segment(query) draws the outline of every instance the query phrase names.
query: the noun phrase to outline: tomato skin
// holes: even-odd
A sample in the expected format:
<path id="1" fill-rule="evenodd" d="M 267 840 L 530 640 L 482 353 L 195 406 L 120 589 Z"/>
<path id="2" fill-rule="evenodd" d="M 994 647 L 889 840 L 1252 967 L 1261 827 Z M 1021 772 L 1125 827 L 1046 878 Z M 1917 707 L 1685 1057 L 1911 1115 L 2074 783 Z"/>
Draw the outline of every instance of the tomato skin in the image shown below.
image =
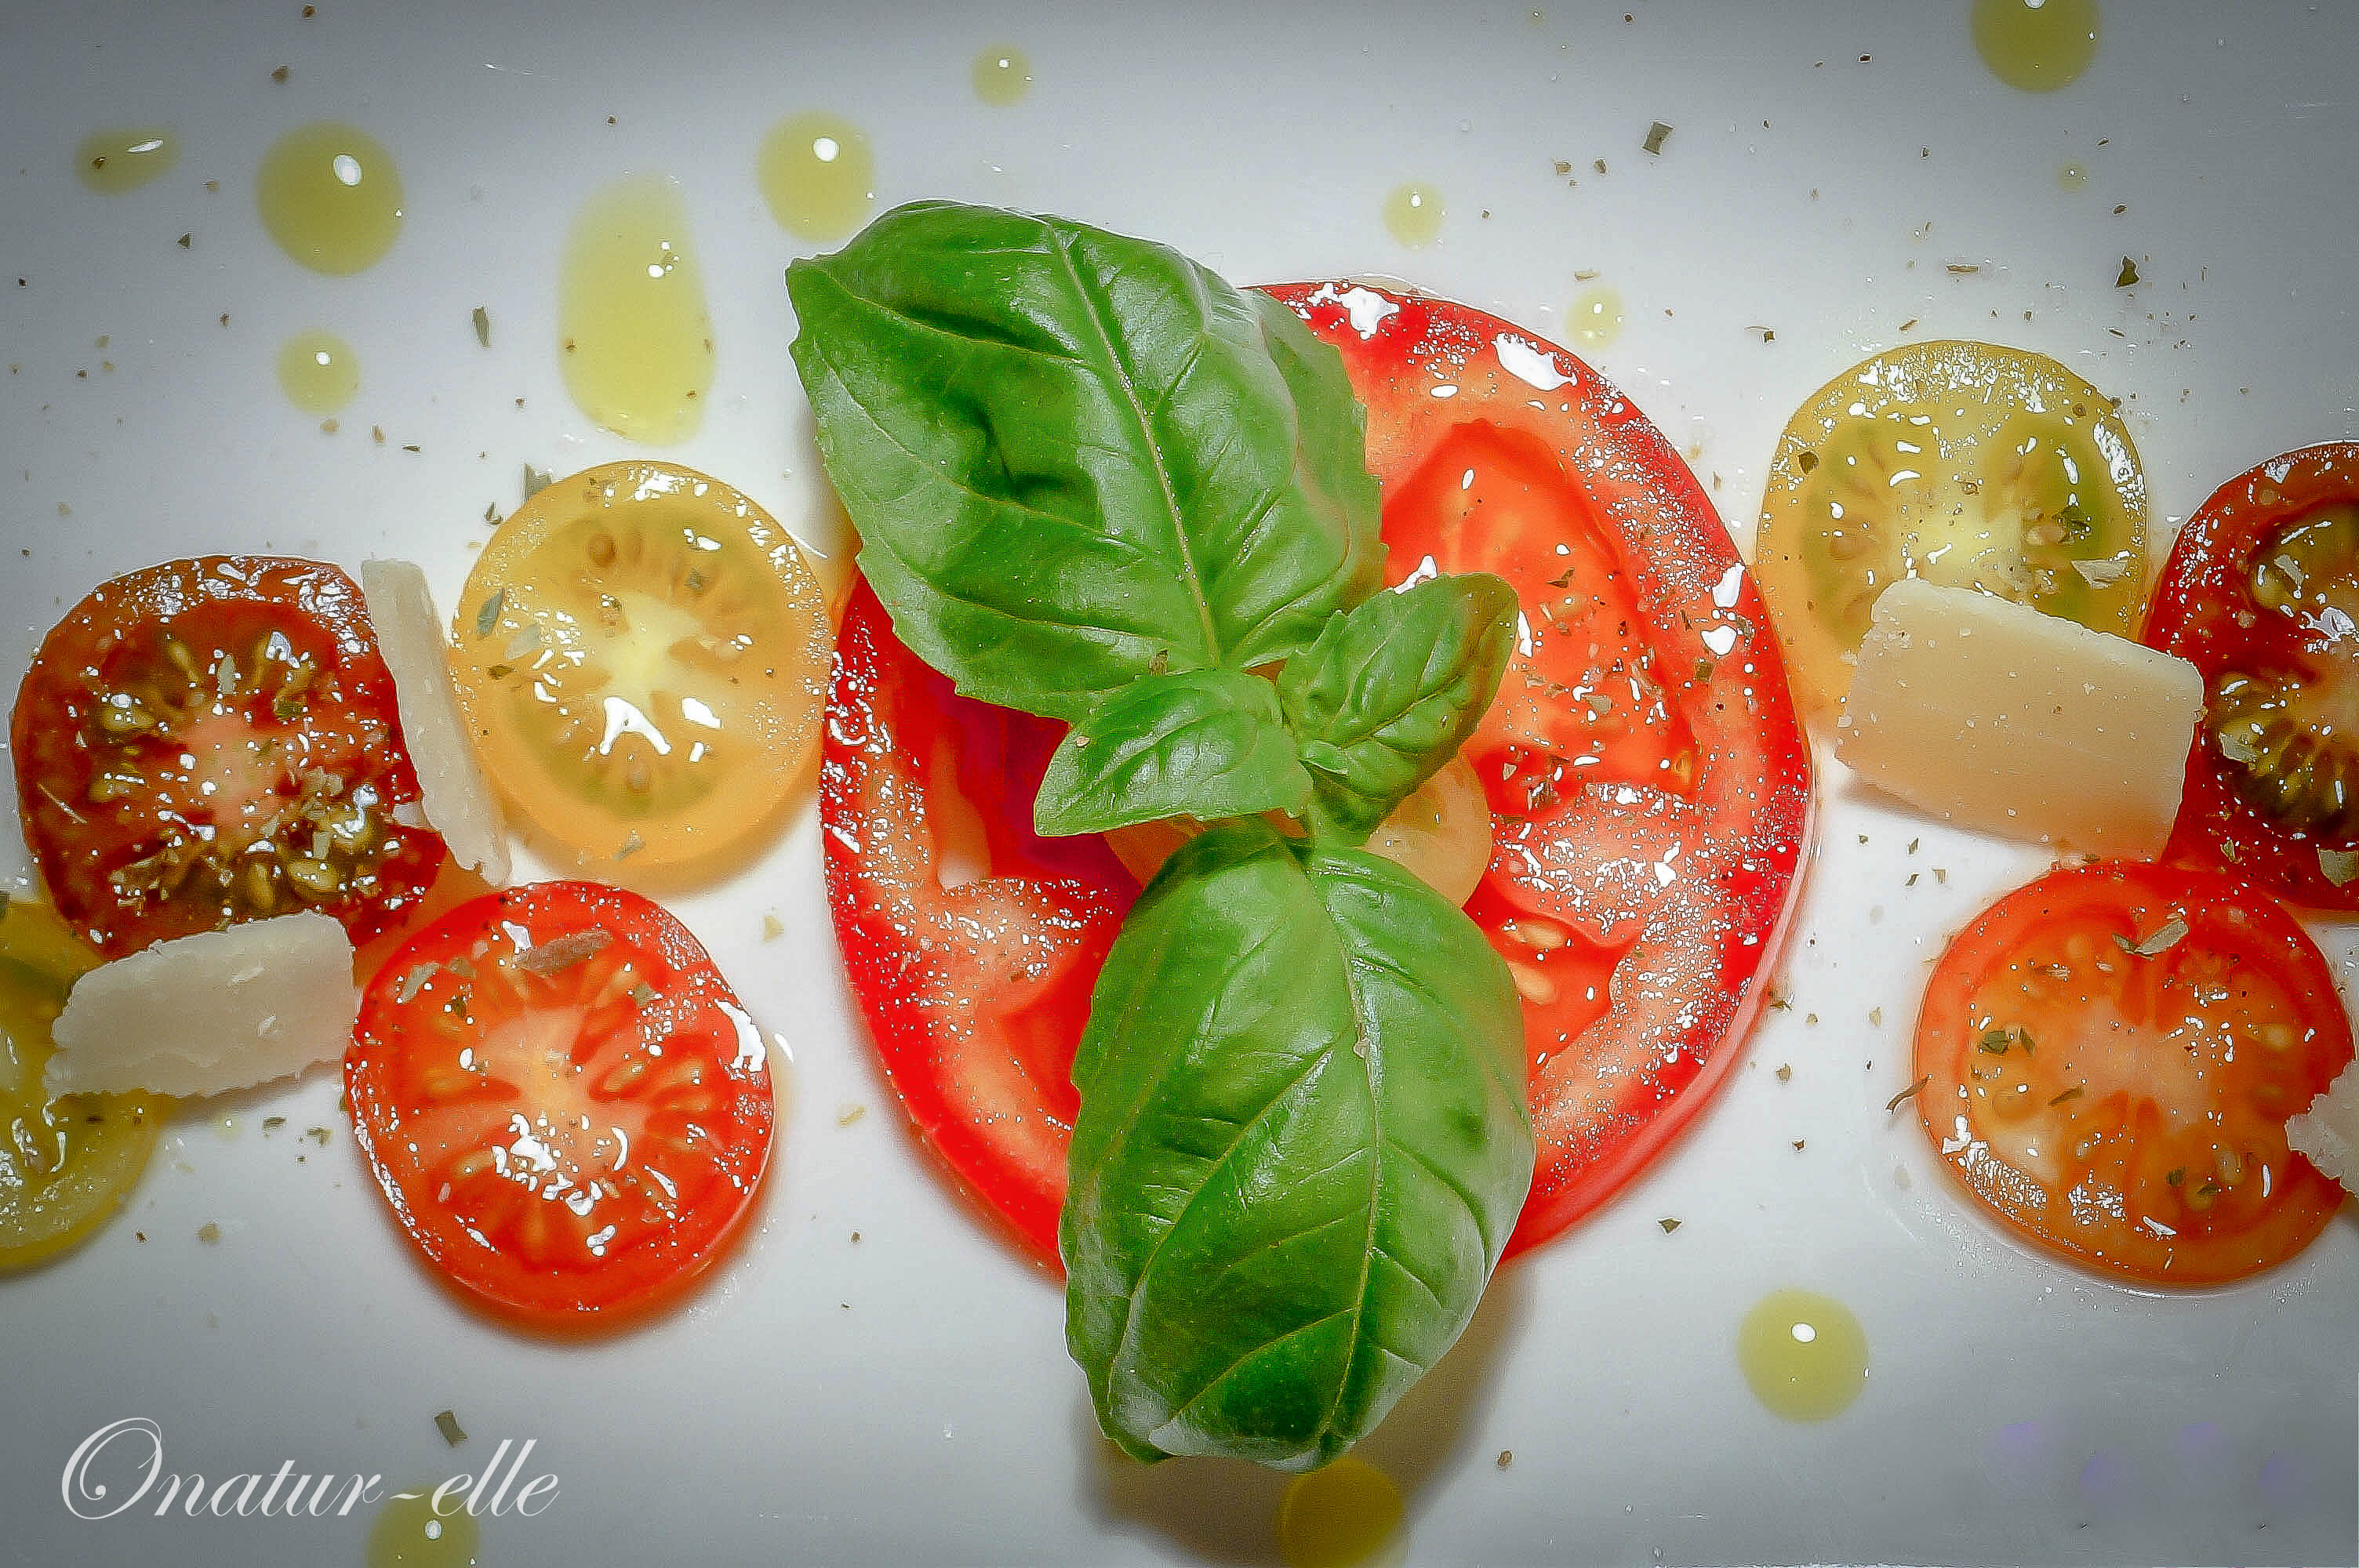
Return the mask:
<path id="1" fill-rule="evenodd" d="M 1717 514 L 1678 452 L 1620 391 L 1570 353 L 1471 307 L 1341 282 L 1271 288 L 1339 351 L 1367 412 L 1369 465 L 1384 484 L 1389 582 L 1434 569 L 1498 571 L 1519 589 L 1527 633 L 1466 754 L 1492 793 L 1495 855 L 1467 910 L 1516 972 L 1523 1001 L 1539 1164 L 1509 1256 L 1549 1239 L 1607 1200 L 1688 1125 L 1734 1068 L 1793 904 L 1810 816 L 1810 762 L 1768 616 Z M 1610 676 L 1588 688 L 1616 705 L 1602 715 L 1576 696 L 1594 665 Z"/>
<path id="2" fill-rule="evenodd" d="M 637 894 L 595 883 L 559 881 L 513 888 L 462 904 L 418 934 L 369 984 L 343 1070 L 356 1139 L 397 1222 L 440 1276 L 474 1304 L 535 1325 L 572 1330 L 628 1322 L 677 1297 L 724 1249 L 748 1213 L 770 1153 L 775 1110 L 763 1037 L 693 935 L 665 910 Z"/>
<path id="3" fill-rule="evenodd" d="M 309 907 L 337 917 L 358 944 L 391 927 L 424 895 L 445 855 L 438 834 L 397 820 L 419 802 L 418 783 L 402 741 L 391 676 L 379 654 L 358 586 L 334 566 L 276 557 L 215 557 L 164 563 L 101 584 L 48 634 L 20 687 L 11 725 L 20 804 L 29 843 L 58 910 L 109 957 L 258 914 Z M 334 796 L 367 820 L 365 848 L 342 862 L 344 880 L 334 894 L 298 892 L 289 881 L 275 885 L 275 907 L 249 908 L 235 877 L 214 878 L 210 847 L 307 803 L 305 778 L 337 781 Z M 111 735 L 102 717 L 111 695 L 168 695 L 175 686 L 199 699 L 144 732 Z M 179 846 L 199 857 L 177 891 L 125 891 L 113 879 Z M 292 699 L 261 687 L 287 667 L 256 664 L 250 650 L 277 634 L 318 669 Z M 301 820 L 280 839 L 299 859 L 316 828 Z M 106 776 L 127 768 L 143 781 L 111 791 Z M 228 787 L 182 760 L 201 752 Z M 167 657 L 176 647 L 194 664 L 183 669 Z"/>
<path id="4" fill-rule="evenodd" d="M 2209 871 L 2135 861 L 2062 868 L 2001 898 L 1952 940 L 1932 974 L 1916 1031 L 1917 1116 L 1953 1180 L 2026 1240 L 2082 1266 L 2148 1285 L 2193 1286 L 2226 1282 L 2276 1265 L 2306 1247 L 2339 1211 L 2345 1195 L 2285 1143 L 2284 1119 L 2304 1108 L 2354 1059 L 2353 1033 L 2325 958 L 2285 908 L 2249 883 Z"/>
<path id="5" fill-rule="evenodd" d="M 2308 651 L 2331 654 L 2334 635 L 2304 634 L 2275 614 L 2256 611 L 2245 588 L 2256 548 L 2277 528 L 2324 507 L 2359 505 L 2359 443 L 2332 442 L 2300 449 L 2267 460 L 2217 489 L 2180 531 L 2150 605 L 2141 639 L 2147 645 L 2189 659 L 2211 683 L 2224 669 L 2282 664 Z M 2354 849 L 2352 840 L 2303 831 L 2275 820 L 2241 793 L 2209 723 L 2200 727 L 2188 753 L 2182 802 L 2164 859 L 2247 877 L 2293 903 L 2322 910 L 2359 911 L 2359 879 L 2338 885 L 2325 874 L 2318 851 Z"/>
<path id="6" fill-rule="evenodd" d="M 924 1141 L 972 1196 L 1039 1260 L 1055 1268 L 1071 1123 L 1079 1100 L 1069 1077 L 1096 975 L 1137 887 L 1100 838 L 1047 840 L 1031 832 L 1031 802 L 1061 729 L 1050 721 L 964 699 L 895 637 L 887 614 L 864 580 L 853 592 L 840 630 L 822 750 L 821 801 L 828 888 L 839 944 L 886 1073 Z M 989 875 L 949 889 L 941 882 L 951 851 L 940 789 L 946 760 L 981 822 Z"/>
<path id="7" fill-rule="evenodd" d="M 1809 759 L 1766 611 L 1721 523 L 1681 460 L 1641 413 L 1579 361 L 1476 310 L 1430 298 L 1302 283 L 1268 289 L 1337 348 L 1367 412 L 1369 464 L 1384 486 L 1393 579 L 1438 568 L 1501 571 L 1534 612 L 1566 568 L 1552 545 L 1481 526 L 1443 533 L 1427 519 L 1470 494 L 1440 453 L 1458 437 L 1484 444 L 1484 464 L 1579 529 L 1601 590 L 1633 601 L 1636 624 L 1612 633 L 1654 661 L 1662 721 L 1616 730 L 1584 705 L 1541 698 L 1555 654 L 1519 660 L 1467 755 L 1544 762 L 1554 747 L 1591 744 L 1634 800 L 1522 770 L 1516 781 L 1556 792 L 1542 805 L 1487 777 L 1497 851 L 1467 911 L 1518 970 L 1541 1151 L 1535 1186 L 1508 1252 L 1543 1242 L 1609 1198 L 1691 1119 L 1734 1067 L 1794 899 L 1810 807 Z M 1043 721 L 967 702 L 894 641 L 882 610 L 864 587 L 845 617 L 829 712 L 821 796 L 832 908 L 852 979 L 888 1074 L 926 1142 L 1039 1258 L 1052 1262 L 1073 1096 L 1068 1076 L 1095 974 L 1136 885 L 1090 840 L 1043 841 L 1030 835 L 1030 801 L 1058 730 Z M 927 758 L 947 742 L 991 842 L 992 879 L 943 893 L 926 796 Z M 1014 991 L 991 966 L 1028 934 L 1041 957 Z M 1559 384 L 1511 383 L 1497 352 L 1507 339 Z M 1385 308 L 1366 338 L 1352 323 L 1369 299 Z"/>

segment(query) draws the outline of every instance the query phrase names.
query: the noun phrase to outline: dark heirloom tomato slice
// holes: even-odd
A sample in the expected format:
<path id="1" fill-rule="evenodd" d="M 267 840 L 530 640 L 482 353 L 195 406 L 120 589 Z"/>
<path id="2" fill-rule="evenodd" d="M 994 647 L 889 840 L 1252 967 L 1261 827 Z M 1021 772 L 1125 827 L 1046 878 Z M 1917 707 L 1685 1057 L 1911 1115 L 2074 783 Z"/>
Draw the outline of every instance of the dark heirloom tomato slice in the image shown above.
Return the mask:
<path id="1" fill-rule="evenodd" d="M 887 1075 L 919 1132 L 965 1186 L 1041 1258 L 1054 1263 L 1071 1120 L 1079 1101 L 1069 1076 L 1096 975 L 1137 887 L 1100 838 L 1047 840 L 1031 832 L 1031 804 L 1061 726 L 963 698 L 897 641 L 881 603 L 864 581 L 854 591 L 840 631 L 823 742 L 821 804 L 829 895 L 849 975 Z"/>
<path id="2" fill-rule="evenodd" d="M 691 934 L 661 908 L 635 893 L 588 882 L 549 882 L 512 889 L 462 905 L 419 934 L 370 982 L 344 1072 L 356 1137 L 397 1218 L 429 1261 L 466 1293 L 506 1314 L 561 1326 L 628 1317 L 675 1294 L 711 1262 L 745 1215 L 768 1156 L 775 1112 L 764 1039 Z"/>
<path id="3" fill-rule="evenodd" d="M 1570 353 L 1477 309 L 1362 285 L 1331 283 L 1271 289 L 1338 349 L 1368 413 L 1368 464 L 1383 483 L 1391 580 L 1473 569 L 1498 572 L 1522 597 L 1517 655 L 1465 753 L 1490 794 L 1496 849 L 1468 910 L 1509 964 L 1523 998 L 1539 1166 L 1509 1254 L 1548 1239 L 1608 1198 L 1690 1121 L 1735 1064 L 1795 886 L 1810 806 L 1809 758 L 1769 620 L 1721 521 L 1676 450 L 1620 392 Z"/>
<path id="4" fill-rule="evenodd" d="M 2201 1285 L 2235 1279 L 2285 1260 L 2314 1238 L 2342 1205 L 2343 1192 L 2287 1146 L 2283 1126 L 2354 1060 L 2353 1034 L 2324 958 L 2284 908 L 2247 883 L 2212 872 L 2136 862 L 2061 869 L 2002 898 L 1953 940 L 1934 970 L 1915 1035 L 1920 1121 L 1954 1177 L 2018 1233 L 2074 1260 L 2150 1284 Z"/>
<path id="5" fill-rule="evenodd" d="M 2274 457 L 2219 489 L 2180 530 L 2149 611 L 2143 641 L 2194 663 L 2206 679 L 2207 718 L 2190 752 L 2182 803 L 2165 859 L 2231 869 L 2295 903 L 2320 908 L 2359 911 L 2359 443 L 2329 443 Z"/>
<path id="6" fill-rule="evenodd" d="M 43 878 L 61 914 L 110 957 L 237 921 L 310 909 L 335 915 L 360 942 L 388 927 L 422 897 L 445 855 L 440 836 L 412 821 L 419 792 L 400 733 L 392 679 L 378 651 L 357 585 L 333 566 L 287 558 L 233 556 L 169 562 L 108 581 L 84 600 L 46 638 L 18 692 L 12 727 L 20 808 Z"/>
<path id="7" fill-rule="evenodd" d="M 1524 596 L 1519 654 L 1468 752 L 1490 795 L 1497 852 L 1467 909 L 1511 964 L 1524 1000 L 1540 1167 L 1511 1251 L 1545 1240 L 1604 1200 L 1687 1123 L 1733 1066 L 1794 890 L 1810 798 L 1808 756 L 1760 600 L 1717 517 L 1681 460 L 1636 407 L 1571 355 L 1470 308 L 1339 283 L 1271 288 L 1338 349 L 1367 414 L 1369 466 L 1382 482 L 1394 579 L 1477 568 L 1503 574 Z M 1136 886 L 1093 839 L 1045 842 L 1030 835 L 1030 802 L 1058 730 L 1041 721 L 967 702 L 894 641 L 882 610 L 864 589 L 846 617 L 830 706 L 822 793 L 831 897 L 852 980 L 894 1084 L 932 1147 L 1044 1257 L 1052 1258 L 1074 1094 L 1068 1077 L 1094 977 Z M 962 796 L 989 840 L 990 877 L 945 889 L 942 805 Z"/>

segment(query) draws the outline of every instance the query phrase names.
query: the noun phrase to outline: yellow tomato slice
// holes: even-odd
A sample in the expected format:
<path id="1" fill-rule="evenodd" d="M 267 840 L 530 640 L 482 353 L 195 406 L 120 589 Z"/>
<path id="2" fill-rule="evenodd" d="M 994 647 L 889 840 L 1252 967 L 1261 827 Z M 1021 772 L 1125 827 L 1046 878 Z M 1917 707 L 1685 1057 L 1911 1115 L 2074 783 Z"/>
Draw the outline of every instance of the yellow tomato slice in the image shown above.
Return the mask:
<path id="1" fill-rule="evenodd" d="M 0 905 L 0 1270 L 21 1268 L 50 1258 L 89 1235 L 120 1206 L 149 1158 L 163 1118 L 165 1101 L 144 1096 L 71 1096 L 49 1101 L 42 1090 L 43 1071 L 53 1049 L 50 1031 L 74 980 L 98 962 L 97 956 L 81 946 L 53 913 L 38 904 L 12 902 Z"/>
<path id="2" fill-rule="evenodd" d="M 499 527 L 472 571 L 454 622 L 457 690 L 486 771 L 540 847 L 603 881 L 646 887 L 679 885 L 733 866 L 777 823 L 811 752 L 823 696 L 831 633 L 821 588 L 798 546 L 759 506 L 728 485 L 675 464 L 623 461 L 551 482 Z"/>
<path id="3" fill-rule="evenodd" d="M 2145 485 L 2137 457 L 2112 401 L 2059 362 L 2038 354 L 1979 342 L 1943 341 L 1905 346 L 1864 361 L 1823 386 L 1793 415 L 1773 457 L 1756 548 L 1756 572 L 1789 661 L 1798 699 L 1812 716 L 1826 717 L 1842 704 L 1875 599 L 1889 582 L 1910 576 L 1991 593 L 2101 631 L 2133 636 L 2145 587 Z"/>

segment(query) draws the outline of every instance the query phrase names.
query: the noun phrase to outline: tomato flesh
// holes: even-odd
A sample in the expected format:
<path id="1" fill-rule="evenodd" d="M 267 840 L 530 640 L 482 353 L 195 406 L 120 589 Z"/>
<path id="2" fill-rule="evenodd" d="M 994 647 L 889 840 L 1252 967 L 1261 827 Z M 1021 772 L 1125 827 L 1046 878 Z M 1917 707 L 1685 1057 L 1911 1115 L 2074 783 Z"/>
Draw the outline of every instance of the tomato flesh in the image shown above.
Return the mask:
<path id="1" fill-rule="evenodd" d="M 2353 1036 L 2324 958 L 2288 914 L 2249 884 L 2212 872 L 2137 862 L 2062 869 L 2004 897 L 1955 938 L 1936 968 L 1916 1033 L 1919 1118 L 1953 1177 L 2017 1233 L 2077 1262 L 2147 1283 L 2198 1286 L 2238 1278 L 2282 1262 L 2313 1239 L 2341 1206 L 2343 1191 L 2287 1147 L 2283 1128 L 2354 1059 Z"/>
<path id="2" fill-rule="evenodd" d="M 422 897 L 444 855 L 440 838 L 414 816 L 419 791 L 401 738 L 391 677 L 378 652 L 357 586 L 332 565 L 270 557 L 205 557 L 153 567 L 103 584 L 49 634 L 20 687 L 12 726 L 21 812 L 45 881 L 61 914 L 109 957 L 239 921 L 310 909 L 335 915 L 360 942 L 389 927 Z"/>
<path id="3" fill-rule="evenodd" d="M 767 1160 L 774 1114 L 764 1039 L 695 940 L 672 916 L 640 896 L 589 882 L 550 882 L 509 890 L 462 905 L 419 933 L 370 982 L 344 1070 L 356 1135 L 397 1218 L 425 1257 L 468 1296 L 506 1314 L 558 1325 L 628 1317 L 673 1296 L 710 1263 L 745 1217 Z"/>
<path id="4" fill-rule="evenodd" d="M 2207 715 L 2187 758 L 2183 794 L 2166 859 L 2234 871 L 2300 905 L 2359 911 L 2359 443 L 2329 443 L 2279 455 L 2221 487 L 2181 529 L 2156 592 L 2142 638 L 2148 645 L 2189 659 L 2206 677 Z"/>
<path id="5" fill-rule="evenodd" d="M 1299 284 L 1270 289 L 1337 348 L 1367 413 L 1368 463 L 1382 483 L 1393 579 L 1473 569 L 1499 572 L 1523 597 L 1517 656 L 1466 752 L 1493 808 L 1494 857 L 1466 908 L 1513 967 L 1524 1003 L 1540 1166 L 1510 1252 L 1544 1241 L 1605 1200 L 1692 1118 L 1734 1065 L 1794 892 L 1810 807 L 1809 760 L 1757 593 L 1693 476 L 1641 413 L 1573 357 L 1467 307 L 1354 286 Z M 849 971 L 887 1072 L 928 1144 L 1040 1257 L 1052 1262 L 1073 1096 L 1068 1075 L 1095 975 L 1136 886 L 1094 839 L 1046 842 L 1030 834 L 1030 803 L 1057 730 L 1042 721 L 967 702 L 895 642 L 881 608 L 862 589 L 841 633 L 821 779 L 831 899 Z M 989 876 L 945 888 L 943 806 L 963 801 L 987 842 Z"/>
<path id="6" fill-rule="evenodd" d="M 963 1186 L 1040 1259 L 1054 1263 L 1070 1130 L 1079 1099 L 1069 1077 L 1095 977 L 1137 886 L 1100 838 L 1047 840 L 1031 832 L 1031 803 L 1060 731 L 1051 722 L 963 698 L 897 641 L 883 606 L 864 581 L 853 592 L 840 633 L 823 746 L 821 790 L 828 890 L 847 969 L 886 1071 L 919 1132 Z"/>

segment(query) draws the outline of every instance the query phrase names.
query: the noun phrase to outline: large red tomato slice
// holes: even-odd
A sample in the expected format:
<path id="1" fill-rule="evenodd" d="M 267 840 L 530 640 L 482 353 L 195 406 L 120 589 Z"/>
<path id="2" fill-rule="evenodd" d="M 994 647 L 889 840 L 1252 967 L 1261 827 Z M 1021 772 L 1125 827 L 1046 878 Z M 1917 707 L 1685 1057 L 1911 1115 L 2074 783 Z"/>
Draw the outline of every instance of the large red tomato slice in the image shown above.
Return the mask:
<path id="1" fill-rule="evenodd" d="M 1669 444 L 1627 400 L 1571 355 L 1471 308 L 1360 286 L 1299 284 L 1270 289 L 1338 349 L 1368 415 L 1368 463 L 1382 483 L 1393 580 L 1460 569 L 1497 571 L 1524 596 L 1518 655 L 1468 753 L 1490 794 L 1497 853 L 1467 909 L 1513 966 L 1524 1000 L 1540 1166 L 1511 1252 L 1548 1238 L 1605 1200 L 1691 1118 L 1732 1067 L 1794 888 L 1810 806 L 1808 755 L 1761 601 L 1712 509 Z M 1052 1259 L 1073 1092 L 1067 1076 L 1094 976 L 1135 885 L 1094 840 L 1044 841 L 1030 835 L 1030 800 L 1057 730 L 1041 721 L 965 702 L 896 643 L 881 609 L 864 589 L 846 618 L 831 701 L 822 800 L 832 896 L 851 975 L 888 1073 L 927 1141 L 1044 1257 Z M 941 879 L 945 784 L 954 777 L 987 842 L 990 876 L 946 889 Z"/>

